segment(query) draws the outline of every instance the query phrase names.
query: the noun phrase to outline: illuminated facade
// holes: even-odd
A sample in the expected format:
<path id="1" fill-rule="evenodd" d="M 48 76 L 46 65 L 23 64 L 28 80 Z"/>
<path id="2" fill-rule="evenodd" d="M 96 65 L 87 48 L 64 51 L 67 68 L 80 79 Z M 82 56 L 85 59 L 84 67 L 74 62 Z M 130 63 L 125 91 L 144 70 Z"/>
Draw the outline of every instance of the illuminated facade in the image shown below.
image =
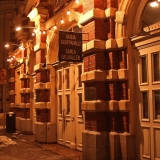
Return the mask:
<path id="1" fill-rule="evenodd" d="M 159 11 L 148 0 L 108 0 L 104 1 L 94 0 L 64 0 L 60 1 L 46 0 L 28 0 L 25 6 L 14 18 L 13 22 L 15 27 L 22 26 L 22 30 L 16 33 L 16 38 L 23 50 L 18 48 L 10 50 L 8 58 L 11 60 L 9 64 L 9 82 L 10 111 L 16 112 L 16 128 L 21 131 L 34 133 L 36 141 L 47 143 L 56 142 L 74 149 L 82 150 L 83 154 L 83 160 L 122 160 L 136 160 L 159 159 L 160 155 L 158 151 L 159 147 L 160 133 L 160 123 L 159 106 L 160 102 L 159 79 L 159 39 L 158 35 L 159 31 Z M 83 62 L 64 61 L 59 59 L 60 41 L 59 31 L 82 33 L 82 48 Z M 61 43 L 71 43 L 69 40 L 76 40 L 74 36 L 68 35 L 67 42 Z M 66 50 L 67 54 L 75 54 L 75 50 Z M 70 56 L 71 60 L 75 60 L 74 56 Z M 35 37 L 31 37 L 34 30 Z"/>

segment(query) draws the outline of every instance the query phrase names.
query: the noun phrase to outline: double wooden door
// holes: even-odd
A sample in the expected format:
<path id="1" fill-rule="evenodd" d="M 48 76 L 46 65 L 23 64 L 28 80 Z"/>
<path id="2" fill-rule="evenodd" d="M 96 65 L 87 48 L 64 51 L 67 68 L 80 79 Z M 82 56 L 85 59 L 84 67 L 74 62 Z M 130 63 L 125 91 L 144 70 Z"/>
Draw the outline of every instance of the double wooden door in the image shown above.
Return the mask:
<path id="1" fill-rule="evenodd" d="M 83 85 L 81 81 L 82 68 L 82 64 L 67 64 L 67 65 L 57 68 L 57 118 L 57 139 L 58 143 L 69 147 L 73 149 L 83 150 L 82 149 L 82 132 L 84 129 L 84 118 L 83 113 L 81 109 L 81 103 L 83 100 Z"/>
<path id="2" fill-rule="evenodd" d="M 140 90 L 140 97 L 139 105 L 137 109 L 139 117 L 138 116 L 137 125 L 138 143 L 140 154 L 140 159 L 143 160 L 160 160 L 160 107 L 160 45 L 158 44 L 156 45 L 151 45 L 147 47 L 140 50 L 139 51 L 140 55 L 139 64 L 139 68 L 138 72 L 139 78 L 139 85 L 137 89 Z"/>

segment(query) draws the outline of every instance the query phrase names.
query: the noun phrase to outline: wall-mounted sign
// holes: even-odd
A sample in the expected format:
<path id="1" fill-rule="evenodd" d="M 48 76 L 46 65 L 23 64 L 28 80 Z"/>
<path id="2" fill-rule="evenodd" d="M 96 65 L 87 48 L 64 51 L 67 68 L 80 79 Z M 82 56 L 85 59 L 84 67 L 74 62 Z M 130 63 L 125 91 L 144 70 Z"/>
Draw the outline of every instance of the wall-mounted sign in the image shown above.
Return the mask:
<path id="1" fill-rule="evenodd" d="M 6 84 L 6 69 L 5 68 L 1 68 L 0 71 L 0 84 Z"/>
<path id="2" fill-rule="evenodd" d="M 73 32 L 59 31 L 59 61 L 63 61 L 78 62 L 82 62 L 82 33 Z"/>

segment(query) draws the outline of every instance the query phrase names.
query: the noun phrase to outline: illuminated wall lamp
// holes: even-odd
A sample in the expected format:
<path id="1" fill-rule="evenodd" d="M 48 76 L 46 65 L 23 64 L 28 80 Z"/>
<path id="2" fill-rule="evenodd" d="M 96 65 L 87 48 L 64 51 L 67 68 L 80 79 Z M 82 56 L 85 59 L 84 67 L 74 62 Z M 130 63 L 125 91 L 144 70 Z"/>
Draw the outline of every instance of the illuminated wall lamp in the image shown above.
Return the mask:
<path id="1" fill-rule="evenodd" d="M 67 14 L 68 15 L 70 15 L 70 11 L 68 9 Z"/>
<path id="2" fill-rule="evenodd" d="M 56 30 L 57 28 L 56 23 L 53 28 Z"/>
<path id="3" fill-rule="evenodd" d="M 64 22 L 64 21 L 61 17 L 61 21 L 60 21 L 62 25 Z"/>
<path id="4" fill-rule="evenodd" d="M 23 28 L 31 28 L 35 29 L 35 27 L 20 27 L 20 26 L 16 28 L 16 31 L 19 31 Z M 35 31 L 35 30 L 34 29 L 34 31 Z"/>
<path id="5" fill-rule="evenodd" d="M 79 0 L 76 0 L 77 5 L 79 2 Z"/>
<path id="6" fill-rule="evenodd" d="M 14 46 L 18 46 L 20 50 L 25 50 L 25 48 L 24 47 L 17 44 L 11 44 L 7 43 L 6 45 L 5 43 L 5 48 L 8 48 L 13 45 Z"/>

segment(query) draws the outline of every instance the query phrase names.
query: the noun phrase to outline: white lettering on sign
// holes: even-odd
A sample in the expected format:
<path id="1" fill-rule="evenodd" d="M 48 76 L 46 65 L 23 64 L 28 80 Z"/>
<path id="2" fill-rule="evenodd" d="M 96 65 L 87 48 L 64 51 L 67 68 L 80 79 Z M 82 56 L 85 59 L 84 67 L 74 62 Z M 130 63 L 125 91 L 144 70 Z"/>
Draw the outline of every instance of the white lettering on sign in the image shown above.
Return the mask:
<path id="1" fill-rule="evenodd" d="M 71 34 L 72 35 L 67 34 L 66 37 L 66 39 L 76 40 L 76 36 Z"/>
<path id="2" fill-rule="evenodd" d="M 78 55 L 61 55 L 61 59 L 65 61 L 66 59 L 66 61 L 71 60 L 80 60 L 80 56 Z"/>
<path id="3" fill-rule="evenodd" d="M 73 49 L 66 49 L 66 54 L 76 54 L 76 51 Z"/>
<path id="4" fill-rule="evenodd" d="M 69 40 L 61 40 L 61 44 L 66 45 L 80 46 L 81 46 L 81 41 L 77 41 L 73 40 L 75 41 Z"/>

